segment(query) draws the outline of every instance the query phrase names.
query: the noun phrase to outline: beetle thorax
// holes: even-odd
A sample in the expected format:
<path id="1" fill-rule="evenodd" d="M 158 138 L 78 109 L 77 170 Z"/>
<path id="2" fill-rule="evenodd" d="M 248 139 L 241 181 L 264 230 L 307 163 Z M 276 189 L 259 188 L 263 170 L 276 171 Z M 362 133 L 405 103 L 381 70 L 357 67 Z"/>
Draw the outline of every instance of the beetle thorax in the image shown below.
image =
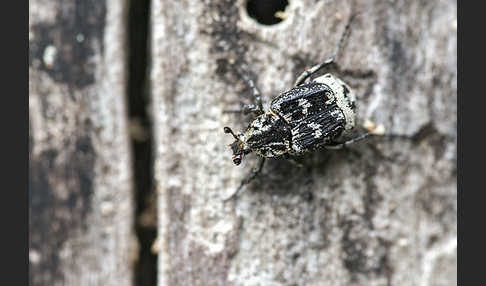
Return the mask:
<path id="1" fill-rule="evenodd" d="M 287 123 L 272 112 L 268 112 L 257 117 L 249 126 L 244 135 L 244 141 L 245 147 L 249 148 L 258 154 L 264 157 L 276 157 L 284 154 L 290 151 L 290 139 L 291 135 L 290 128 Z"/>

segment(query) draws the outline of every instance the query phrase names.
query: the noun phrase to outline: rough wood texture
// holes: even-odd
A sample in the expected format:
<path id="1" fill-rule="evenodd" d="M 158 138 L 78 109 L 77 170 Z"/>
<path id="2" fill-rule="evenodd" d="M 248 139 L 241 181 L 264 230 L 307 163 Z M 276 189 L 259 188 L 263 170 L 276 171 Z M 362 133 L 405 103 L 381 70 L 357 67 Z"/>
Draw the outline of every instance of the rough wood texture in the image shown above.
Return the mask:
<path id="1" fill-rule="evenodd" d="M 30 2 L 29 25 L 29 158 L 30 185 L 29 190 L 29 231 L 30 235 L 29 254 L 30 269 L 29 275 L 30 285 L 131 285 L 134 259 L 132 180 L 125 100 L 126 72 L 125 45 L 126 2 L 107 0 L 69 1 L 35 0 Z"/>
<path id="2" fill-rule="evenodd" d="M 159 197 L 159 286 L 174 285 L 456 285 L 456 140 L 456 90 L 457 70 L 456 1 L 336 1 L 290 0 L 287 19 L 275 26 L 261 26 L 247 15 L 243 0 L 168 1 L 154 0 L 151 10 L 152 48 L 151 77 L 156 154 L 155 172 Z M 320 151 L 305 157 L 303 169 L 282 160 L 273 160 L 266 165 L 262 176 L 247 188 L 235 204 L 222 202 L 236 187 L 255 162 L 254 155 L 248 156 L 240 167 L 232 166 L 228 145 L 233 138 L 223 133 L 223 126 L 231 126 L 238 130 L 246 127 L 250 118 L 221 112 L 240 107 L 240 101 L 248 101 L 249 91 L 234 69 L 238 64 L 253 77 L 264 94 L 264 103 L 291 86 L 298 74 L 306 67 L 318 63 L 331 54 L 352 10 L 361 12 L 333 70 L 357 91 L 359 120 L 369 119 L 384 124 L 389 132 L 410 136 L 411 139 L 371 139 L 341 151 Z"/>

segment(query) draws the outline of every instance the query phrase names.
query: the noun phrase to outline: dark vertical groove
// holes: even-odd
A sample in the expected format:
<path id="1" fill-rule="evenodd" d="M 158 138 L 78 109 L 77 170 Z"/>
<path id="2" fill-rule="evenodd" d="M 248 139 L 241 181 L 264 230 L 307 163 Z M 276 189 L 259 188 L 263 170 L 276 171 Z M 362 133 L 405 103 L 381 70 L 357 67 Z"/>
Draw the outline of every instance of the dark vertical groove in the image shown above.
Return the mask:
<path id="1" fill-rule="evenodd" d="M 148 56 L 149 40 L 148 33 L 150 0 L 131 0 L 129 8 L 128 30 L 129 34 L 129 59 L 128 106 L 131 125 L 131 136 L 136 205 L 136 218 L 135 227 L 139 245 L 139 257 L 135 267 L 134 284 L 140 286 L 156 285 L 156 268 L 157 256 L 151 252 L 151 246 L 156 237 L 157 230 L 156 225 L 155 202 L 150 200 L 155 200 L 153 181 L 152 124 L 147 111 L 150 103 L 147 87 Z M 140 219 L 143 217 L 151 217 L 154 219 Z"/>

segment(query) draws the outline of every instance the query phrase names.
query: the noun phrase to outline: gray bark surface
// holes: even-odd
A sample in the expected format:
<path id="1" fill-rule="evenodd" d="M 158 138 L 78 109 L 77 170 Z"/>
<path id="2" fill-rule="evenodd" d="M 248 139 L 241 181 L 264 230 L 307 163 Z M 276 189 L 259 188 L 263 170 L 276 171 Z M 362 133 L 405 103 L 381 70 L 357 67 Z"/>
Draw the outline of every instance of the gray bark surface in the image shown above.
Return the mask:
<path id="1" fill-rule="evenodd" d="M 262 26 L 247 16 L 243 0 L 168 1 L 154 0 L 151 9 L 151 79 L 152 107 L 155 129 L 155 173 L 158 196 L 159 252 L 159 286 L 172 285 L 456 285 L 457 211 L 456 163 L 457 157 L 457 84 L 457 42 L 456 21 L 457 5 L 455 1 L 335 1 L 291 0 L 285 21 L 273 26 Z M 223 203 L 223 199 L 232 193 L 256 161 L 255 155 L 248 155 L 240 167 L 233 166 L 228 146 L 232 137 L 222 132 L 225 125 L 242 132 L 252 117 L 222 113 L 226 109 L 239 108 L 241 102 L 250 103 L 249 90 L 235 69 L 236 64 L 252 77 L 262 92 L 265 108 L 273 97 L 290 88 L 300 72 L 330 56 L 353 10 L 360 13 L 332 71 L 356 90 L 359 123 L 367 119 L 384 124 L 388 132 L 408 136 L 409 138 L 374 138 L 339 151 L 318 151 L 304 157 L 304 167 L 299 168 L 282 159 L 269 160 L 261 176 L 242 193 L 236 202 Z"/>
<path id="2" fill-rule="evenodd" d="M 132 179 L 125 99 L 126 95 L 126 48 L 125 39 L 126 1 L 70 1 L 36 0 L 29 2 L 29 159 L 29 275 L 30 285 L 131 285 L 135 255 L 133 225 Z"/>

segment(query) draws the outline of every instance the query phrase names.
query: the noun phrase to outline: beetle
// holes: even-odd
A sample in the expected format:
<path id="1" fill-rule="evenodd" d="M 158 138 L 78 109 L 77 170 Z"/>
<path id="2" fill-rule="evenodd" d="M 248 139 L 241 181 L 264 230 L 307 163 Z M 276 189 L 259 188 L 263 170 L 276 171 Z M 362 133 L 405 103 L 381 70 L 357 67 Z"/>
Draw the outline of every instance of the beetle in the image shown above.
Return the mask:
<path id="1" fill-rule="evenodd" d="M 259 162 L 242 182 L 236 191 L 224 201 L 232 199 L 240 192 L 244 185 L 249 183 L 261 172 L 266 158 L 284 156 L 290 159 L 321 148 L 334 149 L 339 149 L 347 145 L 361 140 L 373 134 L 372 132 L 368 132 L 344 142 L 338 142 L 337 139 L 346 132 L 354 128 L 356 120 L 356 98 L 354 93 L 348 85 L 340 79 L 328 73 L 306 82 L 308 78 L 323 68 L 333 63 L 356 15 L 352 15 L 349 20 L 332 56 L 327 59 L 322 63 L 305 70 L 297 79 L 293 88 L 280 94 L 271 101 L 268 111 L 264 112 L 260 93 L 251 79 L 242 73 L 242 76 L 252 90 L 253 104 L 244 106 L 242 110 L 227 112 L 234 112 L 253 113 L 256 117 L 243 133 L 235 134 L 230 127 L 224 127 L 224 132 L 232 135 L 235 140 L 230 146 L 233 153 L 232 158 L 234 164 L 239 165 L 245 155 L 254 152 L 259 156 Z"/>

